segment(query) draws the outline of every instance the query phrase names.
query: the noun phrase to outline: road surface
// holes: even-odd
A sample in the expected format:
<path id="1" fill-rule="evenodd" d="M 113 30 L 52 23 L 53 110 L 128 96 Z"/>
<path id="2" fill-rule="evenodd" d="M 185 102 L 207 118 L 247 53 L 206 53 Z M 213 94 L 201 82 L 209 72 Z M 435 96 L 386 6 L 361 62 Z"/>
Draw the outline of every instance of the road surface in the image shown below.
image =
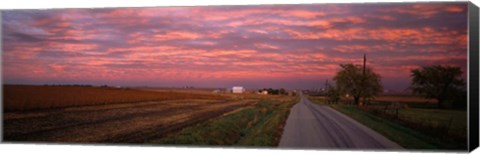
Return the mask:
<path id="1" fill-rule="evenodd" d="M 300 102 L 293 106 L 287 121 L 279 145 L 282 148 L 311 148 L 334 149 L 401 149 L 402 147 L 363 125 L 344 115 L 334 110 L 327 106 L 317 105 L 312 103 L 304 96 L 300 94 L 301 99 Z"/>

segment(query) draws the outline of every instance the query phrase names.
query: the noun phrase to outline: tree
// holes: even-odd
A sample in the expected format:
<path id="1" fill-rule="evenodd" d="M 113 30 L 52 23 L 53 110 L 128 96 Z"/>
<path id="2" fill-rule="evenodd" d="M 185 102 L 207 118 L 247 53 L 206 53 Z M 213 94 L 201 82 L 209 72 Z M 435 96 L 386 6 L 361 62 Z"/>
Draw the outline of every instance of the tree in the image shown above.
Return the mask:
<path id="1" fill-rule="evenodd" d="M 282 95 L 283 95 L 287 94 L 286 90 L 282 88 L 279 90 L 279 94 Z"/>
<path id="2" fill-rule="evenodd" d="M 446 103 L 449 101 L 454 101 L 460 97 L 464 97 L 463 93 L 465 93 L 465 83 L 463 79 L 461 79 L 462 72 L 459 67 L 446 66 L 438 65 L 429 66 L 423 67 L 419 69 L 413 69 L 411 72 L 411 77 L 412 81 L 411 88 L 413 93 L 428 98 L 437 99 L 438 108 L 445 108 Z"/>
<path id="3" fill-rule="evenodd" d="M 332 86 L 327 82 L 325 87 L 325 91 L 326 101 L 328 103 L 332 103 L 337 104 L 340 99 L 340 93 L 337 88 Z"/>
<path id="4" fill-rule="evenodd" d="M 383 87 L 381 84 L 381 76 L 373 72 L 371 68 L 359 65 L 349 64 L 340 64 L 341 69 L 334 78 L 335 82 L 336 80 L 336 85 L 340 93 L 344 95 L 347 94 L 353 97 L 354 104 L 361 105 L 360 100 L 362 98 L 367 99 L 372 98 L 379 93 L 383 91 Z"/>

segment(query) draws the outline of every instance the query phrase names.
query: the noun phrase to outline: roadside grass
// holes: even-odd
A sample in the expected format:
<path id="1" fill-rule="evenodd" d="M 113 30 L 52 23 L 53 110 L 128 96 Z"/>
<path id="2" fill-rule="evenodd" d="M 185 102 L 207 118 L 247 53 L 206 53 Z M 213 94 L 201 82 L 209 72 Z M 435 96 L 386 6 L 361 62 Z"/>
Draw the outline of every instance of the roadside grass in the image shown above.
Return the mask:
<path id="1" fill-rule="evenodd" d="M 416 96 L 394 96 L 384 95 L 380 95 L 375 98 L 376 101 L 389 102 L 394 102 L 392 101 L 401 102 L 410 103 L 414 102 L 419 103 L 424 103 L 422 104 L 428 103 L 432 104 L 437 103 L 437 100 L 433 99 L 428 99 Z"/>
<path id="2" fill-rule="evenodd" d="M 254 106 L 242 110 L 235 113 L 226 115 L 197 125 L 185 128 L 177 132 L 169 134 L 159 139 L 149 141 L 148 144 L 164 144 L 187 145 L 226 145 L 249 146 L 263 146 L 270 147 L 278 145 L 283 129 L 291 107 L 299 100 L 293 97 L 292 99 L 286 100 L 263 100 Z"/>
<path id="3" fill-rule="evenodd" d="M 459 110 L 453 109 L 437 109 L 435 104 L 433 107 L 429 106 L 431 104 L 424 104 L 412 102 L 413 103 L 406 103 L 408 106 L 408 108 L 400 109 L 398 115 L 400 119 L 405 119 L 411 122 L 417 123 L 421 123 L 423 125 L 429 125 L 433 127 L 444 126 L 449 128 L 449 132 L 453 133 L 458 132 L 466 134 L 467 120 L 467 115 L 466 111 Z M 380 110 L 384 110 L 385 106 L 389 105 L 391 102 L 374 102 L 367 107 L 370 108 Z"/>
<path id="4" fill-rule="evenodd" d="M 370 102 L 370 105 L 380 105 L 378 106 L 385 105 L 389 105 L 393 102 L 399 102 L 408 105 L 409 108 L 414 108 L 431 109 L 435 109 L 437 108 L 437 104 L 436 103 L 428 102 L 409 101 L 397 101 L 393 100 L 387 101 L 381 101 L 376 99 L 376 100 Z"/>
<path id="5" fill-rule="evenodd" d="M 381 118 L 360 110 L 352 106 L 342 105 L 331 105 L 331 107 L 347 115 L 361 123 L 384 135 L 386 137 L 397 143 L 405 148 L 412 149 L 437 149 L 441 147 L 435 143 L 435 140 L 413 130 L 402 126 L 386 119 Z"/>
<path id="6" fill-rule="evenodd" d="M 404 108 L 398 110 L 398 115 L 392 110 L 385 112 L 385 108 L 391 103 L 389 102 L 372 102 L 371 104 L 362 108 L 362 109 L 374 115 L 383 117 L 396 122 L 420 132 L 443 140 L 446 142 L 453 142 L 450 144 L 466 144 L 467 138 L 467 113 L 465 110 L 451 109 L 437 109 L 436 104 L 415 102 L 405 103 L 408 107 Z"/>
<path id="7" fill-rule="evenodd" d="M 459 139 L 465 139 L 466 142 L 467 134 L 467 115 L 466 111 L 450 110 L 428 109 L 422 109 L 408 108 L 410 109 L 399 110 L 399 119 L 406 119 L 413 123 L 418 123 L 422 125 L 429 126 L 433 128 L 437 128 L 442 127 L 446 130 L 446 135 L 454 136 Z"/>
<path id="8" fill-rule="evenodd" d="M 399 110 L 399 119 L 407 120 L 409 124 L 414 123 L 421 123 L 421 126 L 415 125 L 407 125 L 397 120 L 379 116 L 369 112 L 362 110 L 355 106 L 340 104 L 327 104 L 323 103 L 323 99 L 321 98 L 310 97 L 313 103 L 324 105 L 328 105 L 338 111 L 349 116 L 359 122 L 382 134 L 386 137 L 397 143 L 403 147 L 409 149 L 447 149 L 451 150 L 456 149 L 466 149 L 466 139 L 463 143 L 461 139 L 454 141 L 443 136 L 441 137 L 425 133 L 427 131 L 434 131 L 446 125 L 450 125 L 449 133 L 457 135 L 466 135 L 466 114 L 464 111 L 448 110 L 427 109 L 421 108 L 410 108 Z"/>

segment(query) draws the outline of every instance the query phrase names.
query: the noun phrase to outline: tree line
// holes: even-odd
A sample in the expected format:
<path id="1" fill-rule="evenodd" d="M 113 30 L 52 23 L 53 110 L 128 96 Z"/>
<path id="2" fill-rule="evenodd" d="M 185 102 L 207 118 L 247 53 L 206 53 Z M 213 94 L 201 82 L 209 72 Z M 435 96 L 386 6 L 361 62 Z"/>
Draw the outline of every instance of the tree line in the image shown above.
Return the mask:
<path id="1" fill-rule="evenodd" d="M 276 95 L 286 95 L 289 93 L 283 88 L 278 89 L 268 88 L 264 88 L 258 91 L 259 92 L 266 91 L 269 93 L 267 94 Z"/>
<path id="2" fill-rule="evenodd" d="M 465 82 L 461 77 L 462 73 L 460 67 L 441 65 L 434 65 L 430 66 L 426 66 L 412 70 L 410 75 L 411 83 L 410 87 L 412 94 L 426 98 L 438 100 L 437 101 L 438 108 L 465 108 L 467 103 L 467 95 Z M 383 86 L 381 83 L 381 76 L 375 72 L 372 68 L 366 66 L 364 61 L 364 65 L 344 64 L 340 64 L 340 69 L 333 78 L 334 86 L 327 81 L 325 84 L 325 93 L 327 103 L 338 103 L 342 98 L 346 98 L 348 100 L 353 100 L 350 103 L 360 106 L 367 103 L 378 95 L 383 92 Z"/>

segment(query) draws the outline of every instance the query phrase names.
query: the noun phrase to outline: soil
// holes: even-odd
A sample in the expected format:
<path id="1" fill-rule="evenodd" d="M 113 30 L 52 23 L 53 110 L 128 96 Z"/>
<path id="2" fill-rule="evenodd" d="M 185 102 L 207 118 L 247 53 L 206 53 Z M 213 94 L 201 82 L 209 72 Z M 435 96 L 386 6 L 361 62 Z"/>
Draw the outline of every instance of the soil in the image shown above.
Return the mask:
<path id="1" fill-rule="evenodd" d="M 251 106 L 258 101 L 253 99 L 237 100 L 201 100 L 190 99 L 186 100 L 157 101 L 133 103 L 112 104 L 64 108 L 52 110 L 46 110 L 15 112 L 4 112 L 4 141 L 11 142 L 48 142 L 71 143 L 141 143 L 154 138 L 159 138 L 168 133 L 179 130 L 184 127 L 190 126 L 241 108 Z"/>

